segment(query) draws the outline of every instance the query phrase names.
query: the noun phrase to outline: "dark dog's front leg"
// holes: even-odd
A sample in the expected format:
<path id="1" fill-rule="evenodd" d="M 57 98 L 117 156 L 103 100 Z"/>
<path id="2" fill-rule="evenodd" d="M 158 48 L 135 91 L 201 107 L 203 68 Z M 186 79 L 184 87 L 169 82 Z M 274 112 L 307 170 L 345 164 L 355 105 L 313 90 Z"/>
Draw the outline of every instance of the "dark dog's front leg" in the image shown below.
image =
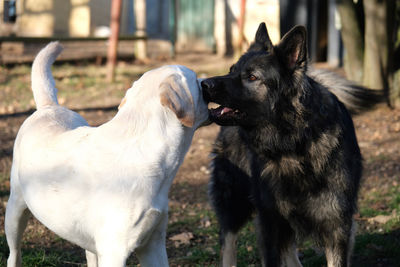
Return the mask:
<path id="1" fill-rule="evenodd" d="M 353 220 L 350 225 L 346 225 L 344 222 L 341 228 L 335 229 L 325 234 L 325 251 L 327 262 L 328 267 L 343 267 L 350 266 L 351 257 L 354 240 L 354 237 L 356 229 L 356 225 Z"/>
<path id="2" fill-rule="evenodd" d="M 237 266 L 237 233 L 231 232 L 223 232 L 221 229 L 220 235 L 221 249 L 220 262 L 220 266 L 225 267 L 230 267 Z"/>
<path id="3" fill-rule="evenodd" d="M 283 262 L 287 263 L 287 259 L 291 257 L 291 253 L 293 249 L 294 239 L 294 233 L 287 221 L 283 218 L 275 211 L 264 211 L 259 213 L 256 219 L 256 224 L 259 248 L 261 257 L 262 266 L 275 267 L 281 266 Z M 297 264 L 298 260 L 293 262 Z"/>
<path id="4" fill-rule="evenodd" d="M 250 189 L 251 188 L 250 179 L 241 169 L 234 165 L 230 159 L 226 159 L 222 155 L 214 159 L 214 167 L 209 186 L 209 192 L 211 203 L 216 213 L 220 228 L 221 259 L 220 260 L 221 266 L 226 267 L 237 266 L 236 259 L 236 247 L 237 233 L 251 218 L 254 210 L 254 206 L 251 202 Z"/>

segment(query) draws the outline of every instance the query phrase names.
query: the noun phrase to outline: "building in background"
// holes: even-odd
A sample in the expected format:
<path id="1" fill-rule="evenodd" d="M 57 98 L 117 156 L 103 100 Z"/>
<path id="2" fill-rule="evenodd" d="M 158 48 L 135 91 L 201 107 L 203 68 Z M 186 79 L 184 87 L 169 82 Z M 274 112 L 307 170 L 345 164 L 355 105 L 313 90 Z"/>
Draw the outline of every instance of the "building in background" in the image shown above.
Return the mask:
<path id="1" fill-rule="evenodd" d="M 241 0 L 123 0 L 120 34 L 125 43 L 124 48 L 119 49 L 119 55 L 128 56 L 137 52 L 134 47 L 135 40 L 144 40 L 143 36 L 136 38 L 139 32 L 146 34 L 147 56 L 152 57 L 167 57 L 179 52 L 215 52 L 221 55 L 232 55 L 238 46 L 239 36 L 238 20 L 240 16 Z M 105 56 L 106 39 L 110 33 L 109 27 L 111 0 L 3 0 L 0 10 L 0 41 L 2 54 L 11 55 L 13 50 L 22 54 L 35 52 L 35 48 L 26 42 L 33 42 L 37 44 L 42 37 L 44 42 L 53 39 L 60 39 L 64 42 L 73 41 L 81 42 L 80 47 L 85 48 L 85 42 L 93 48 L 93 53 L 84 53 L 88 56 Z M 271 39 L 275 44 L 286 31 L 296 24 L 302 24 L 308 27 L 310 55 L 314 61 L 327 60 L 329 52 L 329 43 L 337 46 L 333 52 L 334 58 L 340 57 L 339 45 L 340 37 L 336 28 L 334 0 L 247 0 L 245 7 L 243 38 L 243 48 L 253 41 L 255 33 L 260 22 L 266 22 Z M 65 51 L 64 58 L 68 58 L 69 52 Z M 75 44 L 72 48 L 76 50 L 79 45 Z M 332 29 L 336 31 L 334 35 L 330 34 Z M 7 56 L 1 56 L 3 61 Z M 25 59 L 30 60 L 27 55 Z"/>

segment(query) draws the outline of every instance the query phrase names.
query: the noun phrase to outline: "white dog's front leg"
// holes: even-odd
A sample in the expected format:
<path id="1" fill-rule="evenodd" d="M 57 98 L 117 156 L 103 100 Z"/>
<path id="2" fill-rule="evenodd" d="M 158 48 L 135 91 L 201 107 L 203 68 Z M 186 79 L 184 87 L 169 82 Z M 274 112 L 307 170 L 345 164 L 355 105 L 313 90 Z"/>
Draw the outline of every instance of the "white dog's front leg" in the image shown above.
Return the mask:
<path id="1" fill-rule="evenodd" d="M 98 267 L 125 267 L 126 265 L 126 261 L 127 257 L 124 255 L 119 255 L 111 253 L 109 253 L 107 254 L 98 256 Z"/>
<path id="2" fill-rule="evenodd" d="M 97 255 L 87 250 L 85 252 L 86 256 L 87 264 L 88 267 L 98 267 Z"/>
<path id="3" fill-rule="evenodd" d="M 152 234 L 153 231 L 157 228 L 160 223 L 162 219 L 162 214 L 160 210 L 154 208 L 150 208 L 150 209 L 146 211 L 143 217 L 138 221 L 136 227 L 135 225 L 135 230 L 140 234 L 136 237 L 136 241 L 134 247 L 141 247 L 145 245 L 149 239 Z"/>
<path id="4" fill-rule="evenodd" d="M 161 267 L 168 266 L 168 259 L 167 255 L 165 242 L 166 236 L 166 231 L 168 219 L 168 215 L 164 215 L 158 225 L 154 230 L 146 244 L 136 250 L 137 255 L 139 259 L 140 265 L 146 267 Z"/>

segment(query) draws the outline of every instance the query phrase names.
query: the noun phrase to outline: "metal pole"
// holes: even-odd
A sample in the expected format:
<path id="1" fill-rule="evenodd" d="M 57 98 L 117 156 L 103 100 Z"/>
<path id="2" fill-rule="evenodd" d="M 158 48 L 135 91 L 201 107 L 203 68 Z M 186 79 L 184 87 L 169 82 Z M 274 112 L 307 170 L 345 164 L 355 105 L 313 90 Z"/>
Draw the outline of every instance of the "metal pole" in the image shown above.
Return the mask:
<path id="1" fill-rule="evenodd" d="M 115 79 L 115 68 L 117 56 L 118 37 L 119 35 L 121 10 L 122 0 L 112 0 L 111 7 L 111 18 L 110 25 L 111 33 L 109 39 L 109 43 L 107 57 L 107 80 L 112 83 Z"/>

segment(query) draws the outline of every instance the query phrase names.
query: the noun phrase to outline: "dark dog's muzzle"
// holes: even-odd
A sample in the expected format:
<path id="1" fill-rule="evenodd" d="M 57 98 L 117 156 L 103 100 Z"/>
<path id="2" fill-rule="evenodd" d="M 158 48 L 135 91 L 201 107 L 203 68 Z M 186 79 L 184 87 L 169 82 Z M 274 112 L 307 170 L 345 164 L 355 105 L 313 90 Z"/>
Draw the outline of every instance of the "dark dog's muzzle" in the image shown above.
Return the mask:
<path id="1" fill-rule="evenodd" d="M 211 101 L 212 99 L 211 95 L 213 90 L 214 89 L 216 84 L 214 80 L 212 79 L 206 79 L 201 82 L 203 97 L 204 101 L 208 102 L 207 103 Z"/>
<path id="2" fill-rule="evenodd" d="M 209 90 L 213 88 L 214 88 L 216 83 L 214 79 L 206 79 L 202 81 L 201 84 L 203 90 Z"/>

